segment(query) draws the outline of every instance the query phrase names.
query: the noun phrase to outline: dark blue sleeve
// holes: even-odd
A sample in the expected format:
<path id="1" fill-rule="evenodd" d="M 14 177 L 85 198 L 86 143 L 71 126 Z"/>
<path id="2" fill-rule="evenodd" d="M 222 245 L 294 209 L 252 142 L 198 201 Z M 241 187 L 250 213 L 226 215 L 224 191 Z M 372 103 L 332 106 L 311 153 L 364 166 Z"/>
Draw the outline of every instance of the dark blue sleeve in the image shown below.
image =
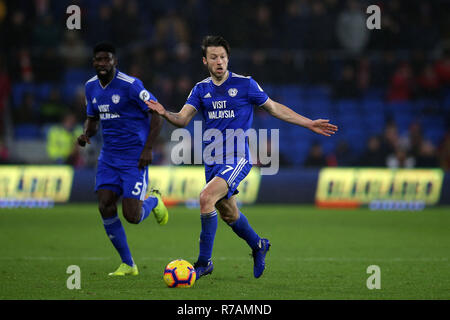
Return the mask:
<path id="1" fill-rule="evenodd" d="M 90 97 L 88 88 L 86 85 L 85 90 L 85 95 L 86 109 L 86 113 L 88 117 L 93 117 L 98 118 L 98 113 L 95 109 L 92 104 L 91 97 Z"/>
<path id="2" fill-rule="evenodd" d="M 251 78 L 250 77 L 250 82 L 249 86 L 248 93 L 249 102 L 254 105 L 259 106 L 263 105 L 268 99 L 269 98 L 268 96 L 259 85 L 256 81 Z"/>

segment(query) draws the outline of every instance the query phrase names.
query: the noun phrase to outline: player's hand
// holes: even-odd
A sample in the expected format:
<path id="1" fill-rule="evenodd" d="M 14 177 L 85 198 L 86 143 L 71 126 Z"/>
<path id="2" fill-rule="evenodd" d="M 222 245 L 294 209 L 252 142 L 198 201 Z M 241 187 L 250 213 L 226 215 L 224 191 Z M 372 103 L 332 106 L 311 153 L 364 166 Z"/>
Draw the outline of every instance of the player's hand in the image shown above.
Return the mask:
<path id="1" fill-rule="evenodd" d="M 147 100 L 149 101 L 145 101 L 145 102 L 150 110 L 157 112 L 159 115 L 164 116 L 166 110 L 165 109 L 160 103 L 153 100 Z"/>
<path id="2" fill-rule="evenodd" d="M 151 164 L 153 159 L 152 150 L 151 148 L 144 148 L 140 156 L 138 164 L 138 168 L 141 169 Z"/>
<path id="3" fill-rule="evenodd" d="M 89 137 L 85 134 L 81 134 L 77 139 L 78 144 L 82 147 L 83 147 L 87 144 L 86 143 L 90 144 L 91 143 Z"/>
<path id="4" fill-rule="evenodd" d="M 336 125 L 330 124 L 328 119 L 316 119 L 318 120 L 313 120 L 309 129 L 316 133 L 326 136 L 330 136 L 336 132 L 337 130 L 338 132 L 338 128 Z"/>

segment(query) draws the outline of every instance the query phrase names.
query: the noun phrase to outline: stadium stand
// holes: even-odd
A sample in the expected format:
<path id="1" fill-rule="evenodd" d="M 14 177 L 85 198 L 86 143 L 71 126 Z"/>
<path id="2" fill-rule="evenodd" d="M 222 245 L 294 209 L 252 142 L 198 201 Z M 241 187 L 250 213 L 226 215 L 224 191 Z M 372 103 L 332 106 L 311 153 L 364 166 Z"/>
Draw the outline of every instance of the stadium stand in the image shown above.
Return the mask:
<path id="1" fill-rule="evenodd" d="M 108 38 L 113 41 L 119 39 L 119 67 L 122 71 L 141 78 L 148 89 L 165 105 L 177 110 L 193 85 L 207 74 L 201 67 L 199 42 L 206 33 L 221 33 L 232 45 L 230 69 L 238 73 L 252 75 L 272 98 L 311 118 L 328 118 L 340 127 L 339 134 L 329 139 L 325 139 L 267 116 L 261 111 L 255 111 L 253 127 L 257 129 L 279 129 L 281 142 L 280 150 L 289 165 L 302 166 L 312 145 L 318 141 L 326 155 L 336 155 L 338 143 L 346 141 L 354 158 L 358 159 L 367 149 L 367 142 L 371 136 L 382 136 L 387 123 L 395 123 L 400 138 L 408 135 L 410 126 L 417 122 L 421 127 L 422 137 L 433 145 L 435 159 L 439 157 L 444 139 L 449 130 L 450 98 L 450 50 L 443 37 L 450 32 L 443 13 L 444 1 L 426 2 L 414 1 L 418 6 L 395 1 L 378 1 L 383 8 L 383 15 L 391 18 L 403 32 L 395 33 L 390 26 L 369 35 L 366 43 L 361 43 L 361 48 L 347 48 L 336 33 L 325 34 L 319 24 L 310 24 L 308 30 L 297 28 L 299 43 L 289 46 L 290 37 L 282 38 L 283 33 L 297 23 L 310 21 L 318 8 L 309 1 L 246 2 L 238 3 L 228 13 L 211 9 L 222 1 L 132 1 L 132 6 L 124 1 L 79 1 L 84 7 L 82 31 L 77 31 L 82 52 L 88 52 L 96 41 Z M 18 145 L 13 142 L 45 139 L 45 128 L 52 124 L 42 113 L 41 105 L 50 98 L 53 87 L 60 91 L 62 103 L 80 119 L 84 119 L 83 106 L 76 99 L 77 92 L 94 73 L 90 65 L 89 55 L 80 57 L 82 66 L 74 66 L 62 52 L 58 57 L 64 63 L 55 65 L 58 81 L 40 81 L 43 67 L 39 64 L 47 47 L 56 44 L 56 51 L 71 44 L 70 39 L 55 31 L 60 13 L 70 1 L 44 2 L 38 9 L 34 3 L 8 2 L 10 15 L 1 21 L 2 36 L 7 46 L 1 46 L 1 70 L 6 70 L 6 76 L 12 84 L 6 99 L 8 108 L 2 108 L 2 122 L 10 122 L 1 133 L 11 150 Z M 317 0 L 330 26 L 336 25 L 341 14 L 350 10 L 345 2 Z M 231 27 L 237 18 L 223 19 L 224 15 L 240 12 L 250 18 L 255 9 L 268 14 L 239 22 L 248 33 L 236 31 Z M 397 19 L 399 11 L 408 17 L 419 17 L 420 36 L 416 34 L 417 28 L 408 29 L 404 23 L 415 19 Z M 252 24 L 270 25 L 270 32 L 260 37 L 253 32 Z M 173 127 L 165 125 L 160 141 L 167 141 Z M 21 152 L 11 152 L 9 162 L 23 162 L 25 159 L 13 158 Z M 26 110 L 23 103 L 28 94 L 33 104 Z M 124 30 L 117 17 L 131 21 Z M 23 113 L 32 112 L 31 121 L 23 119 Z M 160 162 L 168 161 L 168 156 L 159 156 Z M 252 57 L 256 49 L 260 54 Z M 261 61 L 271 62 L 260 66 Z M 187 130 L 194 129 L 192 122 Z"/>

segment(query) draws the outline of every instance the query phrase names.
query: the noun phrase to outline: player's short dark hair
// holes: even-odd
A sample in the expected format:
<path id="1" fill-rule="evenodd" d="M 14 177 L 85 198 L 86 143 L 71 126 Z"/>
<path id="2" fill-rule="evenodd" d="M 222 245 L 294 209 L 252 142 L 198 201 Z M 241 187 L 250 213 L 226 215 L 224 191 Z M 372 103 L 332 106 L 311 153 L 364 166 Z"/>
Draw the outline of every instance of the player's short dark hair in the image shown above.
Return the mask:
<path id="1" fill-rule="evenodd" d="M 228 57 L 230 54 L 230 47 L 227 41 L 221 36 L 211 35 L 209 35 L 205 37 L 204 36 L 201 47 L 202 51 L 202 55 L 206 58 L 206 52 L 208 47 L 222 47 L 226 50 Z"/>
<path id="2" fill-rule="evenodd" d="M 93 53 L 94 55 L 99 52 L 109 52 L 115 55 L 116 51 L 115 47 L 112 43 L 105 41 L 103 41 L 98 43 L 94 46 Z"/>

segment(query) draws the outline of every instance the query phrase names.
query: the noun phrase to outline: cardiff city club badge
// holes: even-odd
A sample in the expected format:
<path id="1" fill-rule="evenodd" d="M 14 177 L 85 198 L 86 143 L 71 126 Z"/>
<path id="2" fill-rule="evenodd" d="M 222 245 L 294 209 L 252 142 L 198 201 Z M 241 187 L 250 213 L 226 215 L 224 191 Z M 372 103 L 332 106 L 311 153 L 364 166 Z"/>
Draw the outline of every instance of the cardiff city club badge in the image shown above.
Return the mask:
<path id="1" fill-rule="evenodd" d="M 120 99 L 120 96 L 118 94 L 114 94 L 113 96 L 112 94 L 112 102 L 115 104 L 119 103 Z"/>
<path id="2" fill-rule="evenodd" d="M 234 97 L 237 95 L 238 91 L 236 88 L 230 88 L 228 91 L 229 96 Z"/>

